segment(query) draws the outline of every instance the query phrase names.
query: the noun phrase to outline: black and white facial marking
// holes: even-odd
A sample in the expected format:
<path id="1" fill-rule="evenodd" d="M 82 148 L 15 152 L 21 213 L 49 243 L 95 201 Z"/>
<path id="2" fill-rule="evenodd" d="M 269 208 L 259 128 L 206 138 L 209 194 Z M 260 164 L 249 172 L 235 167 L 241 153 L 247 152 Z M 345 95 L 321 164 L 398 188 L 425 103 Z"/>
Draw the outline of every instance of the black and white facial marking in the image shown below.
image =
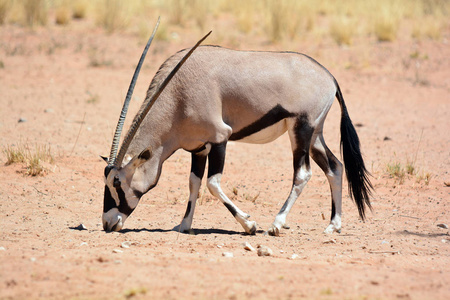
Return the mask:
<path id="1" fill-rule="evenodd" d="M 145 180 L 146 176 L 145 170 L 139 169 L 144 163 L 150 160 L 152 156 L 152 152 L 150 148 L 146 148 L 141 153 L 130 160 L 126 165 L 119 169 L 113 166 L 107 166 L 105 169 L 105 182 L 104 205 L 102 220 L 103 220 L 103 226 L 105 231 L 117 231 L 121 230 L 127 217 L 132 213 L 137 206 L 142 195 L 156 185 L 156 182 L 152 184 L 148 184 Z M 156 174 L 154 179 L 157 181 Z"/>
<path id="2" fill-rule="evenodd" d="M 127 184 L 125 179 L 120 177 L 120 172 L 114 168 L 109 166 L 105 168 L 105 183 L 104 204 L 102 220 L 103 220 L 103 227 L 105 231 L 117 231 L 121 230 L 126 219 L 133 211 L 136 207 L 142 194 L 142 193 L 135 191 L 127 197 L 125 191 L 129 192 L 130 188 Z"/>

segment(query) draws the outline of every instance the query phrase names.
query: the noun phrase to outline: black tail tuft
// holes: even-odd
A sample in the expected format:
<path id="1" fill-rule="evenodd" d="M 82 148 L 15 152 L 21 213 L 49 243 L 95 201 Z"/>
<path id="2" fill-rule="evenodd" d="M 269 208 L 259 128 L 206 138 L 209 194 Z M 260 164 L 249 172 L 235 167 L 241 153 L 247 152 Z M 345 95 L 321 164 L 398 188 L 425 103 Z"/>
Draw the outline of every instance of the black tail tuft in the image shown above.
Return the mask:
<path id="1" fill-rule="evenodd" d="M 337 90 L 336 96 L 341 106 L 341 123 L 340 127 L 341 133 L 341 145 L 348 184 L 349 193 L 357 205 L 360 217 L 364 220 L 365 218 L 365 206 L 369 207 L 369 209 L 372 209 L 369 199 L 373 188 L 369 178 L 370 175 L 366 168 L 361 154 L 359 138 L 347 111 L 342 94 L 339 87 L 336 82 Z"/>

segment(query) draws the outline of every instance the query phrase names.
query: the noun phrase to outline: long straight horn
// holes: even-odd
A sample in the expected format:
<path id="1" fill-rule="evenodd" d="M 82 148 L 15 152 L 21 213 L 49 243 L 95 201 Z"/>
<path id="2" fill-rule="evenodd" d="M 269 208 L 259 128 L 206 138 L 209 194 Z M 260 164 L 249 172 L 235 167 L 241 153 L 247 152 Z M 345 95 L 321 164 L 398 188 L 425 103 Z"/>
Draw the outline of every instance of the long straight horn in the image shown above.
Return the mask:
<path id="1" fill-rule="evenodd" d="M 128 133 L 123 142 L 122 146 L 115 162 L 115 167 L 118 168 L 121 164 L 124 156 L 137 130 L 150 109 L 153 105 L 164 89 L 180 68 L 184 63 L 190 56 L 199 45 L 210 35 L 212 31 L 211 31 L 197 42 L 189 51 L 178 63 L 175 67 L 165 79 L 155 92 L 151 97 L 146 106 L 142 111 L 140 115 L 136 117 Z"/>
<path id="2" fill-rule="evenodd" d="M 111 166 L 115 165 L 120 139 L 121 134 L 129 105 L 140 70 L 144 61 L 149 48 L 155 35 L 160 22 L 160 18 L 159 16 L 152 34 L 147 43 L 142 54 L 131 81 L 124 103 L 115 132 L 112 144 L 110 155 L 108 161 L 108 165 Z"/>

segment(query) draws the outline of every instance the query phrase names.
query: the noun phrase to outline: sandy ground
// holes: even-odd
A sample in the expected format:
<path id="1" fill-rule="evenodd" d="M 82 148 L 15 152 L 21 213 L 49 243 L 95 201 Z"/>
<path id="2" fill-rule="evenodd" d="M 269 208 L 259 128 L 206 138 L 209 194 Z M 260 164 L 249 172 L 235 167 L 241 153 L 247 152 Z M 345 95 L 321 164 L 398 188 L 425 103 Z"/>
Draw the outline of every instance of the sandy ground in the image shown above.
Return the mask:
<path id="1" fill-rule="evenodd" d="M 449 299 L 450 231 L 436 225 L 449 223 L 449 188 L 444 184 L 450 182 L 450 119 L 449 96 L 450 86 L 449 33 L 440 41 L 399 40 L 394 43 L 358 42 L 350 48 L 340 47 L 326 41 L 320 44 L 305 41 L 290 45 L 290 49 L 311 55 L 327 66 L 339 81 L 351 116 L 356 125 L 375 192 L 372 199 L 374 209 L 364 224 L 359 220 L 356 208 L 348 196 L 345 182 L 343 227 L 342 234 L 326 235 L 322 233 L 328 224 L 331 209 L 328 183 L 320 169 L 313 164 L 313 176 L 288 218 L 291 229 L 283 231 L 280 237 L 269 237 L 262 234 L 270 225 L 288 194 L 292 175 L 292 157 L 287 135 L 268 145 L 229 144 L 223 184 L 224 191 L 259 224 L 256 236 L 247 236 L 226 209 L 203 188 L 194 219 L 195 235 L 180 234 L 171 230 L 181 221 L 187 204 L 190 155 L 180 150 L 166 162 L 159 185 L 145 196 L 120 233 L 104 233 L 101 224 L 104 162 L 98 157 L 109 153 L 111 139 L 128 84 L 144 43 L 132 34 L 120 33 L 105 35 L 99 30 L 86 29 L 80 24 L 68 30 L 52 27 L 33 31 L 11 26 L 0 27 L 0 58 L 4 65 L 0 70 L 0 143 L 2 147 L 23 144 L 50 145 L 55 161 L 45 176 L 27 177 L 21 164 L 5 165 L 5 153 L 0 155 L 0 299 L 288 299 Z M 169 55 L 182 48 L 192 45 L 200 35 L 187 33 L 180 42 L 156 41 L 146 62 L 133 98 L 130 115 L 137 111 L 150 81 L 158 67 Z M 335 102 L 325 124 L 325 139 L 334 153 L 339 156 L 339 109 Z M 389 176 L 386 166 L 398 162 L 404 167 L 409 162 L 413 163 L 416 174 L 406 176 L 403 182 Z M 243 242 L 266 245 L 274 251 L 271 257 L 258 257 L 255 252 L 243 250 Z M 240 49 L 282 49 L 242 39 Z M 234 257 L 223 257 L 224 252 L 232 252 Z M 77 230 L 81 222 L 88 230 Z"/>

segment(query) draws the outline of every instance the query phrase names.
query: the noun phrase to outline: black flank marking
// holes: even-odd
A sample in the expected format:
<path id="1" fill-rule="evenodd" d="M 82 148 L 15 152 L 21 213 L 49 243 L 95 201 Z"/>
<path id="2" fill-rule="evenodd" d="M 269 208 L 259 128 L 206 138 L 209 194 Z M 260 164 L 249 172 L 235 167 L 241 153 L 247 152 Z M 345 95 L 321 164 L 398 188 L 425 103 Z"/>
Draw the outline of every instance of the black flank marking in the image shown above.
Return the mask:
<path id="1" fill-rule="evenodd" d="M 189 201 L 187 207 L 185 214 L 183 218 L 183 219 L 187 218 L 191 210 L 191 201 Z"/>
<path id="2" fill-rule="evenodd" d="M 246 127 L 237 132 L 232 134 L 229 139 L 230 140 L 234 141 L 242 139 L 273 125 L 282 120 L 286 118 L 295 116 L 295 114 L 291 113 L 285 109 L 279 104 L 278 104 L 268 112 L 268 113 L 258 120 Z"/>
<path id="3" fill-rule="evenodd" d="M 202 179 L 204 174 L 206 164 L 207 156 L 199 155 L 195 153 L 192 153 L 191 156 L 191 172 L 195 174 L 198 178 Z"/>
<path id="4" fill-rule="evenodd" d="M 234 218 L 235 216 L 236 218 L 237 213 L 236 209 L 231 205 L 227 203 L 224 203 L 224 204 L 229 211 L 230 211 Z"/>
<path id="5" fill-rule="evenodd" d="M 226 142 L 219 144 L 213 144 L 211 148 L 210 152 L 208 155 L 209 164 L 208 171 L 208 178 L 216 174 L 222 174 L 225 162 L 226 144 Z"/>
<path id="6" fill-rule="evenodd" d="M 110 191 L 108 187 L 108 186 L 105 185 L 104 200 L 104 207 L 103 212 L 105 213 L 109 211 L 111 209 L 115 207 L 116 207 L 116 203 L 112 196 Z"/>
<path id="7" fill-rule="evenodd" d="M 125 194 L 121 187 L 120 186 L 115 188 L 119 197 L 119 201 L 120 203 L 118 207 L 118 210 L 122 213 L 128 216 L 135 210 L 128 206 L 128 203 L 127 203 Z"/>

